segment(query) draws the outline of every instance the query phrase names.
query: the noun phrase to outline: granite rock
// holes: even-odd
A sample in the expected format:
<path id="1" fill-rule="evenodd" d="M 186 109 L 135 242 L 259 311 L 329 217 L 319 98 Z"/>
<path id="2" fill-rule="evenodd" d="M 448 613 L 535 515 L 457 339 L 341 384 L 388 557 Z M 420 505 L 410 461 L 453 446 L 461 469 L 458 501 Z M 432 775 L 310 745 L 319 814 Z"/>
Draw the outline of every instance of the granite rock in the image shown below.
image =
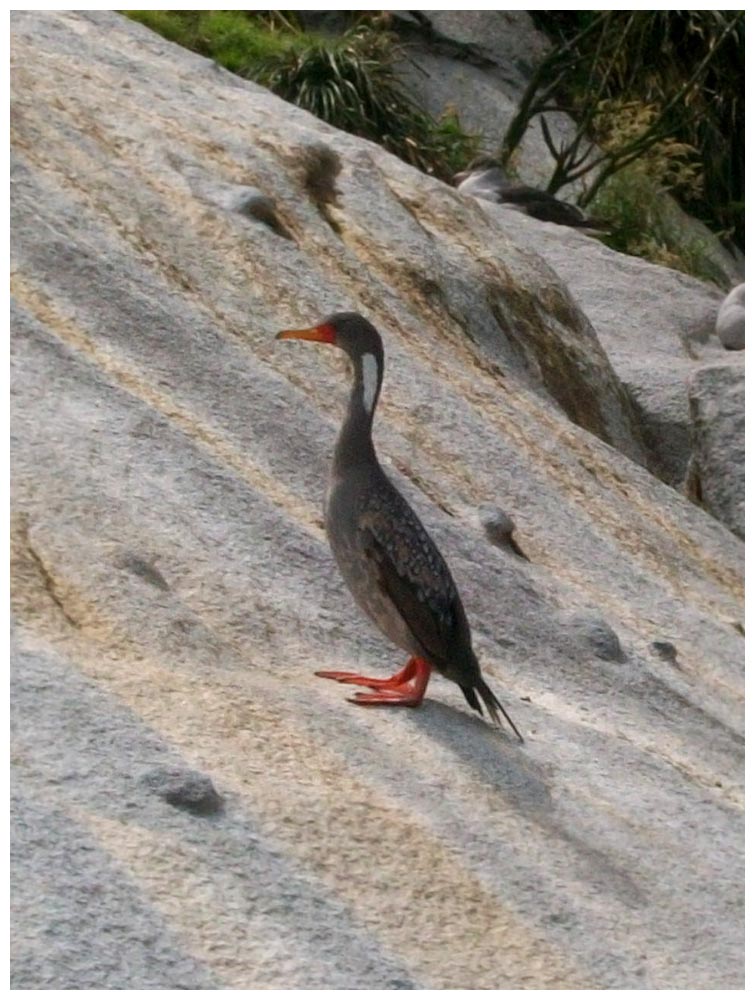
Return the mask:
<path id="1" fill-rule="evenodd" d="M 743 363 L 736 362 L 700 368 L 690 380 L 689 393 L 693 441 L 693 447 L 686 483 L 688 493 L 740 537 L 744 538 L 745 526 L 745 392 Z"/>
<path id="2" fill-rule="evenodd" d="M 473 201 L 112 12 L 18 11 L 12 14 L 12 259 L 13 983 L 15 989 L 743 988 L 743 666 L 741 541 L 717 520 L 643 468 L 643 448 L 608 355 L 557 274 Z M 344 691 L 313 676 L 319 668 L 390 672 L 398 656 L 351 604 L 323 537 L 321 506 L 330 454 L 348 389 L 343 359 L 323 346 L 282 351 L 273 333 L 346 307 L 364 312 L 384 334 L 388 361 L 375 441 L 387 470 L 418 511 L 454 569 L 487 679 L 524 731 L 523 748 L 472 714 L 454 686 L 435 678 L 418 711 L 366 711 L 345 702 Z M 223 810 L 202 821 L 150 793 L 137 777 L 160 768 L 199 772 L 223 792 Z M 491 503 L 511 512 L 532 563 L 493 547 L 469 513 Z M 566 622 L 588 610 L 614 626 L 629 659 L 620 664 L 595 656 Z M 229 207 L 223 192 L 247 188 L 267 198 L 291 239 Z M 590 270 L 590 241 L 562 229 L 557 239 Z M 647 650 L 656 636 L 673 637 L 683 670 Z M 654 312 L 633 334 L 648 343 L 658 335 Z M 604 285 L 619 273 L 607 251 Z"/>

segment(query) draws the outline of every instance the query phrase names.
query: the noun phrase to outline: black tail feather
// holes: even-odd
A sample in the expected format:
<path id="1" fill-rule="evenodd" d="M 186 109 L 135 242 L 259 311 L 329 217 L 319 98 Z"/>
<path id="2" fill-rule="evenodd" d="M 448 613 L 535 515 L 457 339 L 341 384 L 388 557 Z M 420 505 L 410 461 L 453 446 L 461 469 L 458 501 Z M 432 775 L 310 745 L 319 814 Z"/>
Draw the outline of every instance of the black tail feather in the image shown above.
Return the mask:
<path id="1" fill-rule="evenodd" d="M 470 707 L 481 715 L 483 715 L 483 711 L 474 689 L 472 688 L 460 687 Z"/>
<path id="2" fill-rule="evenodd" d="M 482 709 L 477 694 L 479 692 L 491 717 L 496 724 L 501 726 L 502 724 L 499 712 L 501 713 L 521 743 L 525 743 L 523 737 L 503 706 L 481 676 L 475 682 L 473 686 L 461 688 L 467 702 L 477 712 L 482 715 Z"/>

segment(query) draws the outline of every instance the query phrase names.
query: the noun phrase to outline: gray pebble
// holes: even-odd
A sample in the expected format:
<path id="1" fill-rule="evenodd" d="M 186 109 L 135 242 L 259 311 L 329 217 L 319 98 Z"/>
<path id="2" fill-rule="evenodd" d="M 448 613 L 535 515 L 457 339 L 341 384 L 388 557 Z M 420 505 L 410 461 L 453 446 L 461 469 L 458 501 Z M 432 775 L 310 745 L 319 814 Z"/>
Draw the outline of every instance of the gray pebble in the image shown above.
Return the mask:
<path id="1" fill-rule="evenodd" d="M 222 808 L 222 800 L 210 779 L 199 772 L 181 768 L 158 768 L 142 776 L 141 780 L 151 791 L 158 795 L 171 805 L 197 815 L 212 815 Z"/>
<path id="2" fill-rule="evenodd" d="M 601 617 L 584 616 L 573 618 L 570 624 L 579 635 L 588 643 L 595 655 L 604 660 L 621 663 L 626 662 L 626 657 L 616 633 Z"/>
<path id="3" fill-rule="evenodd" d="M 677 656 L 677 650 L 673 643 L 666 641 L 659 640 L 651 642 L 650 647 L 651 651 L 662 660 L 671 661 L 675 661 Z"/>
<path id="4" fill-rule="evenodd" d="M 500 508 L 491 505 L 480 508 L 478 512 L 479 522 L 486 536 L 490 542 L 498 547 L 512 551 L 521 558 L 530 561 L 513 537 L 513 533 L 515 529 L 515 524 L 512 518 Z"/>

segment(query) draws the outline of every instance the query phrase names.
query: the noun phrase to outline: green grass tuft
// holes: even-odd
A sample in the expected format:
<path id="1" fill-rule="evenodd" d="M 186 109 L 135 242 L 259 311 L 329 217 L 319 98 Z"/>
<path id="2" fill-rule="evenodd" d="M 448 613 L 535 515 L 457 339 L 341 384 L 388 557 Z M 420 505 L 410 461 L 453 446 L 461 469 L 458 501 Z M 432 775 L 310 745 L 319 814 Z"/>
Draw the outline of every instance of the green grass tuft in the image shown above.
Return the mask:
<path id="1" fill-rule="evenodd" d="M 680 222 L 681 212 L 668 196 L 665 188 L 645 171 L 642 161 L 637 161 L 611 177 L 600 190 L 590 206 L 591 213 L 607 222 L 612 231 L 601 239 L 613 249 L 681 271 L 699 279 L 715 283 L 725 288 L 729 288 L 729 279 L 715 264 L 711 258 L 709 242 Z"/>
<path id="2" fill-rule="evenodd" d="M 174 42 L 210 58 L 231 71 L 243 75 L 252 75 L 257 65 L 303 44 L 299 33 L 286 26 L 286 22 L 282 22 L 280 27 L 275 27 L 273 22 L 253 12 L 235 11 L 126 11 L 126 15 Z"/>
<path id="3" fill-rule="evenodd" d="M 478 149 L 479 139 L 464 132 L 455 114 L 449 112 L 438 122 L 419 108 L 404 91 L 392 67 L 397 53 L 396 37 L 370 23 L 361 23 L 340 37 L 330 37 L 300 30 L 282 12 L 212 11 L 126 11 L 127 15 L 172 41 L 212 59 L 233 72 L 267 86 L 275 93 L 340 129 L 371 140 L 425 172 L 448 180 L 471 160 Z"/>

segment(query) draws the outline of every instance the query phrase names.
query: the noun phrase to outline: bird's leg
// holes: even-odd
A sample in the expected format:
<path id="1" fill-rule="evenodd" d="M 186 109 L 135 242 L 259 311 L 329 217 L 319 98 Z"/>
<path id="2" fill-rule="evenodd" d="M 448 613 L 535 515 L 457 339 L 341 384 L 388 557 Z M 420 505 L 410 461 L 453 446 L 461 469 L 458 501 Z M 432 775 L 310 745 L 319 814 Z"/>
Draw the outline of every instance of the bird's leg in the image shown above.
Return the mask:
<path id="1" fill-rule="evenodd" d="M 350 672 L 334 671 L 315 671 L 316 676 L 335 680 L 341 683 L 355 684 L 370 687 L 376 689 L 392 689 L 400 687 L 413 679 L 417 672 L 417 664 L 421 662 L 417 657 L 411 657 L 403 668 L 389 678 L 373 678 Z"/>
<path id="2" fill-rule="evenodd" d="M 356 704 L 369 706 L 376 705 L 398 705 L 412 707 L 416 707 L 421 704 L 427 687 L 432 669 L 430 664 L 419 658 L 413 658 L 397 676 L 404 674 L 413 662 L 413 673 L 409 679 L 389 687 L 384 686 L 369 693 L 360 692 L 347 700 Z"/>

